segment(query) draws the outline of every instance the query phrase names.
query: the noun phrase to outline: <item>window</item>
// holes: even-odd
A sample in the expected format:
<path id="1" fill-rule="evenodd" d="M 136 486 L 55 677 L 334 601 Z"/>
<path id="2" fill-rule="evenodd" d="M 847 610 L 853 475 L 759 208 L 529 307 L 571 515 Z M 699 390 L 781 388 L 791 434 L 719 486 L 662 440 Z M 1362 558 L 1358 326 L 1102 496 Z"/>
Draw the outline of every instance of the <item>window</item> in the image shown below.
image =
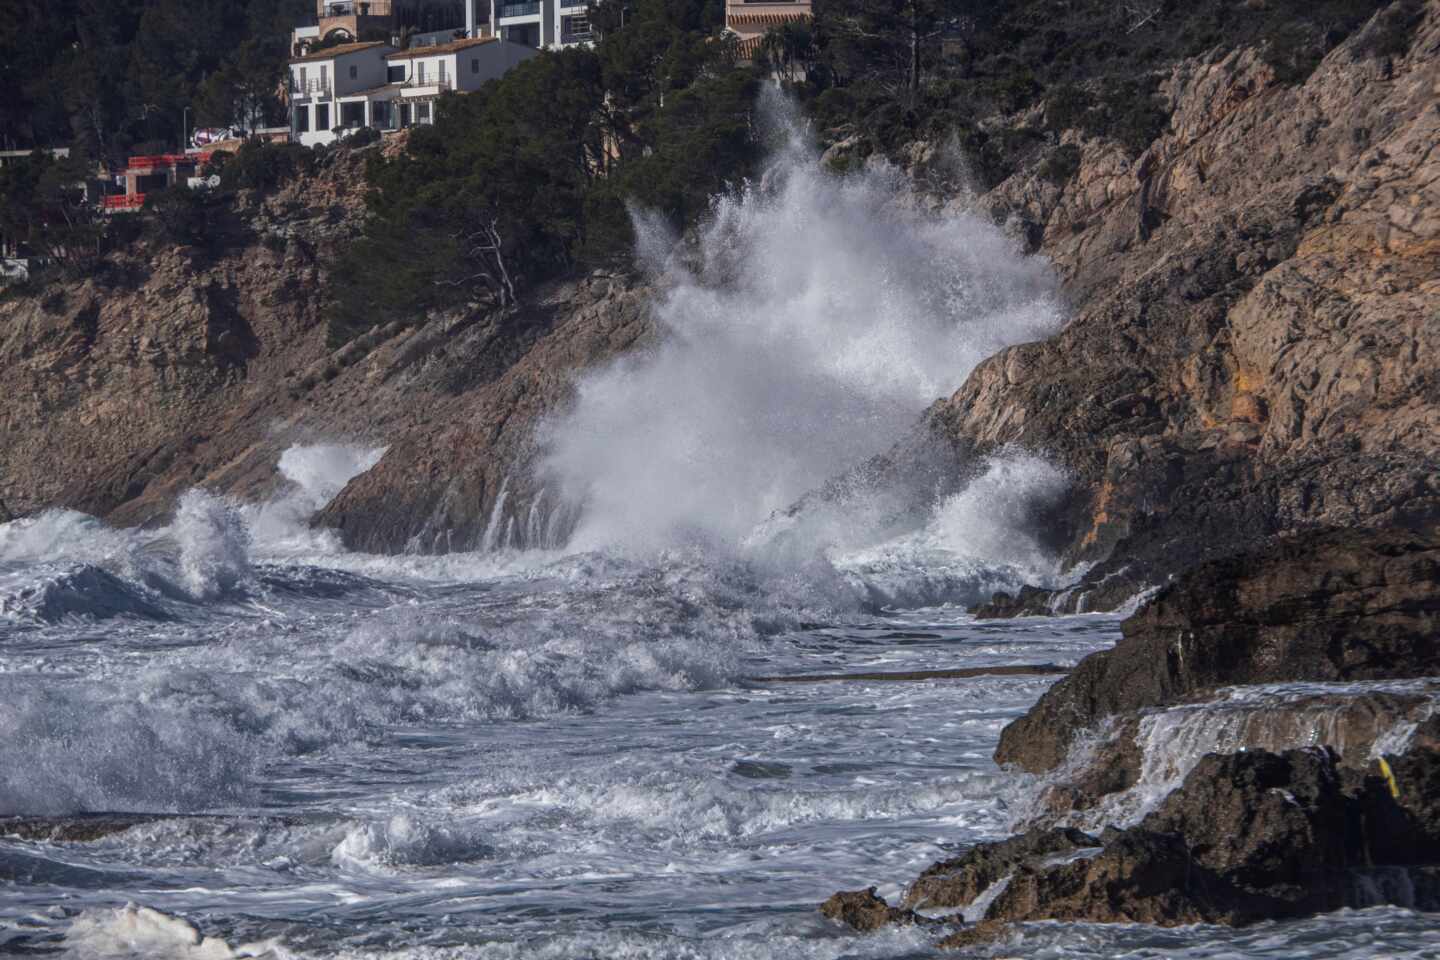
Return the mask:
<path id="1" fill-rule="evenodd" d="M 308 87 L 307 68 L 302 66 L 299 70 L 300 93 L 308 92 Z"/>
<path id="2" fill-rule="evenodd" d="M 358 67 L 355 65 L 351 65 L 349 68 L 349 78 L 353 80 L 353 79 L 357 79 L 358 73 Z"/>
<path id="3" fill-rule="evenodd" d="M 419 84 L 424 84 L 426 80 L 426 65 L 424 61 L 417 62 L 416 71 L 417 69 L 416 79 Z"/>
<path id="4" fill-rule="evenodd" d="M 479 74 L 480 70 L 480 62 L 478 58 L 472 58 L 470 62 L 471 64 L 471 70 L 472 74 Z"/>
<path id="5" fill-rule="evenodd" d="M 402 64 L 397 66 L 387 66 L 387 83 L 402 83 L 405 79 L 405 68 Z"/>
<path id="6" fill-rule="evenodd" d="M 442 86 L 445 85 L 447 78 L 447 61 L 443 59 L 439 61 L 439 81 Z"/>
<path id="7" fill-rule="evenodd" d="M 317 104 L 315 107 L 315 128 L 317 132 L 330 130 L 329 113 L 329 104 Z"/>
<path id="8" fill-rule="evenodd" d="M 320 77 L 319 81 L 320 85 L 320 90 L 322 94 L 328 89 L 328 65 L 321 64 L 320 69 Z"/>
<path id="9" fill-rule="evenodd" d="M 586 41 L 592 39 L 592 33 L 587 14 L 581 14 L 575 15 L 561 16 L 561 43 L 574 43 Z"/>
<path id="10" fill-rule="evenodd" d="M 310 109 L 308 105 L 306 106 L 296 106 L 293 111 L 293 117 L 292 128 L 295 133 L 305 133 L 310 131 Z"/>
<path id="11" fill-rule="evenodd" d="M 417 123 L 431 123 L 431 104 L 427 102 L 415 104 L 415 114 Z"/>
<path id="12" fill-rule="evenodd" d="M 387 101 L 379 100 L 371 103 L 371 126 L 380 129 L 388 129 L 390 126 L 390 105 Z"/>

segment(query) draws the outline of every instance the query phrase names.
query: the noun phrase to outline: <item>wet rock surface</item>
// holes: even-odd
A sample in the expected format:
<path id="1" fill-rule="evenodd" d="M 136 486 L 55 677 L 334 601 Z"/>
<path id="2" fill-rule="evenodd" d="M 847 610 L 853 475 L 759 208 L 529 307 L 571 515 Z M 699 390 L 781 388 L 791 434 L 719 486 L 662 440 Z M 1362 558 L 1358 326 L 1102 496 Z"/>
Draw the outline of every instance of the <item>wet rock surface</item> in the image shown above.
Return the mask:
<path id="1" fill-rule="evenodd" d="M 1098 839 L 1077 831 L 1037 830 L 996 843 L 977 845 L 962 856 L 932 865 L 913 883 L 904 900 L 905 907 L 964 907 L 983 901 L 979 923 L 942 941 L 942 946 L 965 947 L 1001 934 L 1005 923 L 1047 920 L 1174 925 L 1201 923 L 1237 925 L 1389 903 L 1420 910 L 1440 910 L 1440 819 L 1440 752 L 1423 743 L 1364 772 L 1344 769 L 1333 752 L 1322 748 L 1275 753 L 1260 751 L 1207 755 L 1166 801 L 1134 828 L 1105 830 Z M 826 914 L 868 931 L 893 922 L 912 922 L 908 910 L 891 906 L 869 893 L 862 917 L 826 903 Z"/>
<path id="2" fill-rule="evenodd" d="M 944 939 L 944 946 L 968 947 L 1002 934 L 1006 923 L 1049 920 L 1170 925 L 1209 923 L 1238 925 L 1383 904 L 1440 911 L 1440 593 L 1440 542 L 1395 531 L 1332 531 L 1301 534 L 1261 549 L 1201 565 L 1155 596 L 1125 623 L 1117 646 L 1088 657 L 1003 732 L 996 759 L 1048 777 L 1036 784 L 1039 814 L 1030 830 L 1009 839 L 981 844 L 929 867 L 913 881 L 899 907 L 870 903 L 870 918 L 879 923 L 893 910 L 960 910 L 979 922 Z M 1128 806 L 1108 802 L 1127 791 L 1142 793 Z"/>
<path id="3" fill-rule="evenodd" d="M 1112 715 L 1176 702 L 1223 686 L 1289 681 L 1351 681 L 1440 675 L 1440 541 L 1399 532 L 1336 531 L 1301 535 L 1266 548 L 1200 566 L 1169 586 L 1122 625 L 1123 637 L 1114 649 L 1090 656 L 1044 695 L 1034 709 L 1004 730 L 995 759 L 1032 772 L 1051 770 L 1063 761 L 1077 734 Z"/>
<path id="4" fill-rule="evenodd" d="M 1100 846 L 1096 838 L 1075 829 L 1035 830 L 997 843 L 977 845 L 959 857 L 935 863 L 926 869 L 907 890 L 902 906 L 913 909 L 955 908 L 968 905 L 994 884 L 1011 875 L 1021 866 L 1042 861 L 1053 856 Z"/>
<path id="5" fill-rule="evenodd" d="M 900 925 L 926 921 L 910 910 L 892 907 L 876 894 L 876 888 L 872 887 L 865 890 L 837 892 L 819 908 L 825 916 L 843 923 L 861 932 L 870 932 L 889 925 Z"/>

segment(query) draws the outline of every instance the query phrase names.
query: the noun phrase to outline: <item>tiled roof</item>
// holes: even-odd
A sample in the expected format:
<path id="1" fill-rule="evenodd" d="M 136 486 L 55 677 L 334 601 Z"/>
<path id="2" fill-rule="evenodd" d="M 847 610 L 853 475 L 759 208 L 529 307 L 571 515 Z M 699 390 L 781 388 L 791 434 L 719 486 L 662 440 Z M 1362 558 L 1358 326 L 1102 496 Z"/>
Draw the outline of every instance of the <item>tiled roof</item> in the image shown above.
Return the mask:
<path id="1" fill-rule="evenodd" d="M 342 44 L 318 50 L 306 55 L 296 58 L 292 58 L 289 62 L 293 64 L 323 60 L 327 60 L 377 47 L 388 46 L 388 44 L 377 41 Z"/>
<path id="2" fill-rule="evenodd" d="M 480 37 L 463 39 L 432 46 L 415 47 L 386 54 L 386 60 L 407 59 L 447 54 L 496 41 L 497 37 Z"/>
<path id="3" fill-rule="evenodd" d="M 760 50 L 764 40 L 763 34 L 740 39 L 735 47 L 740 61 L 752 61 Z"/>
<path id="4" fill-rule="evenodd" d="M 744 26 L 749 27 L 761 27 L 778 26 L 786 23 L 809 19 L 813 16 L 808 8 L 803 10 L 790 11 L 782 13 L 727 14 L 726 26 L 732 28 Z"/>

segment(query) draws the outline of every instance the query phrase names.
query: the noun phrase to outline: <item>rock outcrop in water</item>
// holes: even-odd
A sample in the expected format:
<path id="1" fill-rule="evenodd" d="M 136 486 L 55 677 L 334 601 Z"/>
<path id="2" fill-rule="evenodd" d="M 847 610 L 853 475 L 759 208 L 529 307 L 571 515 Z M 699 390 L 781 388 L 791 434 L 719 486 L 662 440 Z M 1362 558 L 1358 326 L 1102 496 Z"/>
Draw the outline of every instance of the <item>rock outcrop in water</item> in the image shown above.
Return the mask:
<path id="1" fill-rule="evenodd" d="M 1243 924 L 1384 903 L 1440 911 L 1440 661 L 1440 541 L 1393 532 L 1323 531 L 1294 536 L 1259 550 L 1201 565 L 1161 592 L 1124 623 L 1117 647 L 1089 656 L 1003 732 L 996 759 L 1048 777 L 1039 786 L 1033 828 L 1015 838 L 981 845 L 929 867 L 912 883 L 900 907 L 871 904 L 875 918 L 885 909 L 925 912 L 962 909 L 983 923 L 945 939 L 953 947 L 1004 933 L 1003 923 L 1046 919 L 1106 922 Z"/>
<path id="2" fill-rule="evenodd" d="M 1238 925 L 1391 902 L 1421 910 L 1440 910 L 1440 838 L 1434 812 L 1440 809 L 1440 752 L 1417 747 L 1362 775 L 1344 769 L 1329 750 L 1314 748 L 1277 754 L 1261 751 L 1207 756 L 1168 799 L 1136 826 L 1091 837 L 1072 832 L 1036 831 L 1001 843 L 979 845 L 959 860 L 932 865 L 910 889 L 904 902 L 916 908 L 969 906 L 984 896 L 983 919 L 991 921 L 1055 920 L 1160 924 L 1215 923 Z M 963 945 L 972 936 L 962 932 L 950 945 Z"/>
<path id="3" fill-rule="evenodd" d="M 1299 535 L 1261 550 L 1200 565 L 1167 588 L 1122 625 L 1122 639 L 1113 649 L 1090 656 L 1045 694 L 1034 709 L 1003 731 L 996 759 L 1032 772 L 1050 771 L 1062 762 L 1078 735 L 1115 715 L 1187 700 L 1225 686 L 1296 681 L 1347 681 L 1440 676 L 1440 541 L 1396 533 L 1341 531 Z"/>

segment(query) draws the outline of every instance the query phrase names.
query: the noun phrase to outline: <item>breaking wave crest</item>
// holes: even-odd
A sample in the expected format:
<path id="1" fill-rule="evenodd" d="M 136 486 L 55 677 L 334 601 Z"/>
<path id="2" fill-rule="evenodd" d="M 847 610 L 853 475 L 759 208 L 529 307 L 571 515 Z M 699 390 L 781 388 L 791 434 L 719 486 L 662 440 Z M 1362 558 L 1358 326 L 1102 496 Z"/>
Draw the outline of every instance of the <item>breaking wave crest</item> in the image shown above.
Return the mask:
<path id="1" fill-rule="evenodd" d="M 341 548 L 333 533 L 310 529 L 308 520 L 352 478 L 375 464 L 385 449 L 328 444 L 290 447 L 277 465 L 286 484 L 277 495 L 259 504 L 244 504 L 194 488 L 181 496 L 170 524 L 157 530 L 114 529 L 95 518 L 73 510 L 55 509 L 0 525 L 0 615 L 46 623 L 70 619 L 106 619 L 123 616 L 160 620 L 181 616 L 197 604 L 245 600 L 255 594 L 257 575 L 254 560 L 307 553 L 334 554 Z"/>
<path id="2" fill-rule="evenodd" d="M 1023 256 L 1011 239 L 986 219 L 961 210 L 926 211 L 899 172 L 874 169 L 840 178 L 826 171 L 777 96 L 769 105 L 785 140 L 763 178 L 719 199 L 693 246 L 679 244 L 651 217 L 636 215 L 641 250 L 666 291 L 655 309 L 665 337 L 651 353 L 627 357 L 582 381 L 576 408 L 547 425 L 545 471 L 567 500 L 582 507 L 569 549 L 652 551 L 687 542 L 763 561 L 773 542 L 752 532 L 802 497 L 897 442 L 935 398 L 957 389 L 976 364 L 1005 346 L 1047 336 L 1064 320 L 1053 277 L 1043 260 Z M 868 510 L 849 504 L 843 523 L 805 528 L 810 537 L 797 546 L 794 527 L 783 549 L 787 560 L 838 545 L 867 546 L 898 532 L 883 524 L 884 505 Z M 975 525 L 961 532 L 977 559 L 986 545 L 1001 548 L 996 563 L 1033 562 Z M 941 524 L 963 504 L 944 504 L 934 522 Z"/>

